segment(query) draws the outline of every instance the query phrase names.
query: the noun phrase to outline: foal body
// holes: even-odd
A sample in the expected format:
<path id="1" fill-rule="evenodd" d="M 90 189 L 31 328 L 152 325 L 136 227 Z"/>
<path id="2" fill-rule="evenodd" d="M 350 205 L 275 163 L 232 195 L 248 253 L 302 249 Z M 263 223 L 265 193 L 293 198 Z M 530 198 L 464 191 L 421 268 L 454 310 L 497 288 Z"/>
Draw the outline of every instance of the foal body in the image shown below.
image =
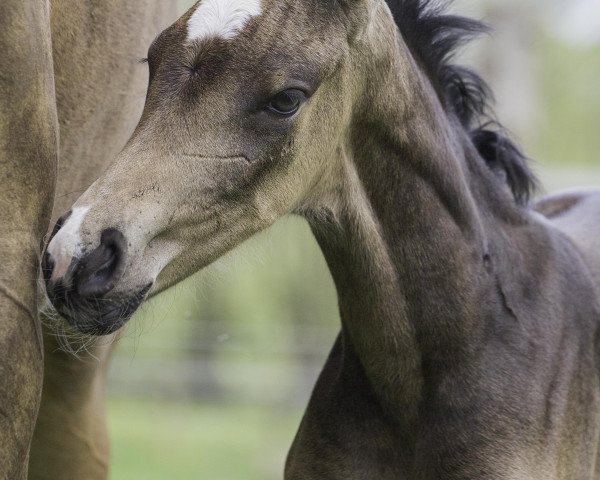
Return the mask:
<path id="1" fill-rule="evenodd" d="M 395 147 L 390 152 L 369 144 L 376 156 L 353 157 L 353 163 L 388 165 L 373 175 L 373 168 L 362 168 L 365 203 L 352 205 L 353 214 L 341 219 L 339 230 L 312 225 L 333 274 L 339 296 L 342 330 L 321 375 L 287 462 L 286 479 L 337 479 L 352 478 L 409 479 L 600 479 L 595 457 L 600 433 L 597 328 L 599 316 L 600 264 L 598 241 L 590 242 L 594 229 L 577 231 L 578 239 L 588 247 L 585 252 L 541 216 L 507 207 L 487 189 L 444 186 L 446 191 L 436 190 L 436 182 L 403 172 L 402 189 L 381 189 L 400 161 L 394 153 L 404 149 L 389 137 L 382 144 Z M 460 156 L 448 177 L 473 185 L 486 184 L 466 151 L 465 163 Z M 597 226 L 600 215 L 600 191 L 570 226 Z M 439 162 L 434 147 L 428 156 L 414 160 L 432 166 Z M 459 199 L 463 206 L 458 219 L 453 204 L 444 204 L 444 198 Z M 473 207 L 473 215 L 462 216 L 465 204 Z M 568 223 L 570 212 L 563 212 L 560 221 Z M 390 203 L 400 207 L 389 215 Z M 438 174 L 448 175 L 447 165 Z"/>
<path id="2" fill-rule="evenodd" d="M 115 332 L 146 296 L 156 294 L 212 261 L 288 212 L 306 217 L 325 255 L 338 291 L 342 329 L 316 388 L 286 464 L 287 480 L 403 479 L 418 480 L 515 479 L 590 480 L 598 478 L 596 463 L 600 426 L 597 335 L 600 318 L 599 287 L 593 277 L 600 262 L 586 234 L 569 236 L 523 204 L 531 179 L 515 147 L 481 126 L 485 94 L 479 79 L 448 63 L 452 47 L 478 28 L 474 23 L 428 10 L 432 2 L 413 0 L 270 1 L 203 0 L 155 40 L 149 51 L 150 81 L 145 110 L 136 132 L 110 169 L 78 199 L 64 225 L 51 240 L 45 259 L 47 289 L 57 308 L 73 326 L 89 334 Z M 581 217 L 598 214 L 594 207 Z"/>
<path id="3" fill-rule="evenodd" d="M 421 94 L 409 114 L 377 92 L 363 99 L 348 143 L 345 166 L 336 183 L 337 225 L 324 225 L 319 219 L 309 220 L 332 273 L 339 297 L 342 331 L 320 377 L 287 462 L 286 476 L 288 480 L 361 478 L 400 479 L 600 479 L 596 460 L 600 430 L 600 404 L 598 327 L 600 320 L 600 235 L 600 192 L 590 193 L 586 206 L 575 213 L 565 207 L 554 225 L 539 215 L 516 206 L 505 194 L 458 127 L 440 113 L 441 105 L 422 76 L 391 67 L 392 99 Z M 385 50 L 385 45 L 375 45 L 373 51 Z"/>

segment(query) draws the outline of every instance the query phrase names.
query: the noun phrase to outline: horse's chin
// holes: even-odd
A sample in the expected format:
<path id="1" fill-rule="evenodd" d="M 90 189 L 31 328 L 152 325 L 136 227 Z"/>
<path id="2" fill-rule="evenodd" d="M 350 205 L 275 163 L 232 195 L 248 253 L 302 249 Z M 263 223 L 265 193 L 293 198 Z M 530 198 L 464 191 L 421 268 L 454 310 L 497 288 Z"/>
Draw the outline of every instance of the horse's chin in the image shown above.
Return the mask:
<path id="1" fill-rule="evenodd" d="M 144 301 L 152 285 L 148 285 L 135 294 L 127 298 L 108 298 L 91 299 L 76 297 L 71 298 L 66 304 L 58 308 L 59 313 L 73 329 L 82 334 L 90 336 L 103 336 L 112 334 L 124 326 Z"/>

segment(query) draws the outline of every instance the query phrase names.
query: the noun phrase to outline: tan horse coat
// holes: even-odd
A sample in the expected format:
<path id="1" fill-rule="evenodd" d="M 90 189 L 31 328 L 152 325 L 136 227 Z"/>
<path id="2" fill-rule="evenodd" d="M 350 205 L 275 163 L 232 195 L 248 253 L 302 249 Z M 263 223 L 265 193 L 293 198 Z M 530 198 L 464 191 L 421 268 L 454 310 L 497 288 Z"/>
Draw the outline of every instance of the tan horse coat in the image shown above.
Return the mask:
<path id="1" fill-rule="evenodd" d="M 50 40 L 48 4 L 44 1 L 3 0 L 0 4 L 0 186 L 0 375 L 0 478 L 14 480 L 25 479 L 29 444 L 35 423 L 42 385 L 42 357 L 36 294 L 37 273 L 42 239 L 47 229 L 54 186 L 57 155 L 57 126 Z M 31 35 L 32 30 L 39 34 Z"/>
<path id="2" fill-rule="evenodd" d="M 38 409 L 42 382 L 42 356 L 36 307 L 37 269 L 42 238 L 48 227 L 55 178 L 57 146 L 57 109 L 60 132 L 60 164 L 54 212 L 61 212 L 103 171 L 131 134 L 143 106 L 147 72 L 139 63 L 153 37 L 175 18 L 176 1 L 147 0 L 132 2 L 121 0 L 95 2 L 3 0 L 0 6 L 0 179 L 3 188 L 0 197 L 0 257 L 2 264 L 0 275 L 0 350 L 2 354 L 0 387 L 0 478 L 14 479 L 25 478 L 29 445 Z M 41 410 L 32 447 L 29 478 L 59 479 L 102 479 L 107 477 L 108 451 L 103 402 L 104 378 L 108 347 L 91 347 L 91 353 L 100 359 L 100 364 L 87 355 L 78 360 L 57 350 L 57 342 L 50 331 L 44 331 L 45 376 Z"/>
<path id="3" fill-rule="evenodd" d="M 176 1 L 147 0 L 132 2 L 124 0 L 96 2 L 92 5 L 82 2 L 54 0 L 51 6 L 51 15 L 61 149 L 56 201 L 54 207 L 53 220 L 90 184 L 98 177 L 126 142 L 138 119 L 144 102 L 147 73 L 146 67 L 139 64 L 139 59 L 146 56 L 147 48 L 156 34 L 176 18 Z M 99 359 L 101 365 L 85 353 L 80 360 L 60 351 L 52 332 L 44 331 L 44 342 L 46 359 L 44 388 L 40 414 L 33 441 L 29 479 L 103 479 L 107 477 L 109 452 L 104 405 L 104 377 L 110 346 L 91 346 L 91 353 Z"/>

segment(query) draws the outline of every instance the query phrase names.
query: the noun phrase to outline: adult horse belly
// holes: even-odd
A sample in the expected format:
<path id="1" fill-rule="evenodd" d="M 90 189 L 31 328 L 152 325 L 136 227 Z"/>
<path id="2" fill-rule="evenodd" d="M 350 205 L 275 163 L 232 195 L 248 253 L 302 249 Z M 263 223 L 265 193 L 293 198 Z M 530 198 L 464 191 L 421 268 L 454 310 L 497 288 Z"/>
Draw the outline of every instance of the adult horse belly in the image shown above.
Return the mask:
<path id="1" fill-rule="evenodd" d="M 67 210 L 74 201 L 104 170 L 125 144 L 139 119 L 144 103 L 147 80 L 147 67 L 138 61 L 147 55 L 147 48 L 155 36 L 176 18 L 176 1 L 142 0 L 133 2 L 125 0 L 90 2 L 74 2 L 66 0 L 51 0 L 52 35 L 57 104 L 60 127 L 60 161 L 57 190 L 53 218 Z"/>

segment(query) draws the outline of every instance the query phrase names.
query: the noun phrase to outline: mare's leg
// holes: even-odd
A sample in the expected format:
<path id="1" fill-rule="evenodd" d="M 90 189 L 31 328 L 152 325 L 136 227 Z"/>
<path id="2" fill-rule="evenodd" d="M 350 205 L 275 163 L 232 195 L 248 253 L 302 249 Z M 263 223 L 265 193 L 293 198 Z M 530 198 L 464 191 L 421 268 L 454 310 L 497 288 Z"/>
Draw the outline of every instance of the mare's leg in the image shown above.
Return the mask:
<path id="1" fill-rule="evenodd" d="M 126 142 L 139 119 L 144 101 L 148 73 L 147 66 L 140 64 L 139 59 L 146 56 L 148 48 L 156 34 L 175 20 L 177 0 L 118 0 L 89 2 L 66 0 L 51 0 L 52 39 L 56 77 L 56 92 L 60 132 L 60 167 L 53 216 L 54 220 L 67 211 L 72 203 L 106 168 Z M 103 480 L 107 477 L 109 452 L 104 409 L 104 379 L 110 349 L 99 342 L 88 347 L 99 362 L 86 355 L 79 359 L 61 352 L 51 329 L 44 327 L 45 359 L 45 379 L 40 414 L 33 440 L 30 463 L 30 479 Z"/>
<path id="2" fill-rule="evenodd" d="M 37 313 L 37 285 L 39 258 L 42 239 L 48 227 L 56 174 L 57 146 L 57 124 L 50 36 L 49 3 L 45 0 L 1 0 L 0 5 L 0 478 L 13 480 L 26 479 L 29 447 L 38 410 L 42 385 L 42 357 L 39 321 Z"/>
<path id="3" fill-rule="evenodd" d="M 109 443 L 106 425 L 105 396 L 105 375 L 111 349 L 109 345 L 95 345 L 90 347 L 91 351 L 82 353 L 80 359 L 75 359 L 72 355 L 61 350 L 56 338 L 46 331 L 44 337 L 44 348 L 46 357 L 43 398 L 32 446 L 32 454 L 29 479 L 94 480 L 107 478 L 109 469 Z"/>

